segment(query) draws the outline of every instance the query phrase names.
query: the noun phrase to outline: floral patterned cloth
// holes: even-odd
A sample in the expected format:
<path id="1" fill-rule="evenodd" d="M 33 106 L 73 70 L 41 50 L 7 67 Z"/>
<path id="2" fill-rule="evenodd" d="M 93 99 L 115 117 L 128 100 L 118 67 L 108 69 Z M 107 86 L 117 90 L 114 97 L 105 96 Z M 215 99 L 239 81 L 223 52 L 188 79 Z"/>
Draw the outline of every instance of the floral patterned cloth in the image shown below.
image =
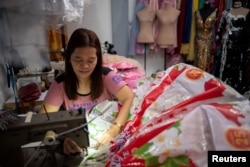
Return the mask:
<path id="1" fill-rule="evenodd" d="M 106 129 L 107 130 L 114 121 L 119 110 L 119 103 L 116 101 L 111 101 L 107 100 L 103 102 L 94 107 L 91 112 L 87 117 L 88 122 L 89 122 L 88 126 L 89 136 L 90 146 L 88 149 L 88 154 L 83 160 L 80 165 L 81 166 L 88 167 L 86 166 L 94 167 L 92 166 L 99 167 L 103 167 L 107 161 L 108 155 L 109 149 L 108 151 L 109 145 L 108 143 L 97 150 L 92 147 L 96 144 L 96 140 L 100 138 Z M 106 103 L 111 103 L 111 107 L 106 111 L 102 114 L 102 109 L 108 104 Z"/>

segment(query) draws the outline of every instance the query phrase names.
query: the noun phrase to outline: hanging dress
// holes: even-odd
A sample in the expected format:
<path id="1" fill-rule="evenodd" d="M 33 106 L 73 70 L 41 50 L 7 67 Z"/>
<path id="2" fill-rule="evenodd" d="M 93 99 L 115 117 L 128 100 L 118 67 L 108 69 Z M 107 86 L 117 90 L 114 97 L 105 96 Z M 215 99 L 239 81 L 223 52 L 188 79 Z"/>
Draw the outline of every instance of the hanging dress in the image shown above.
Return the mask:
<path id="1" fill-rule="evenodd" d="M 228 10 L 224 10 L 219 25 L 216 38 L 217 40 L 221 40 L 222 46 L 221 63 L 220 68 L 220 72 L 219 76 L 221 80 L 235 89 L 242 94 L 248 90 L 249 84 L 246 78 L 246 73 L 247 73 L 246 69 L 247 57 L 247 48 L 248 50 L 247 39 L 248 35 L 244 33 L 244 28 L 246 23 L 250 21 L 246 19 L 250 12 L 246 15 L 242 14 L 235 15 L 230 12 L 232 9 Z M 243 9 L 245 8 L 240 8 Z"/>
<path id="2" fill-rule="evenodd" d="M 195 56 L 196 54 L 195 61 L 195 66 L 196 66 L 205 71 L 209 72 L 211 61 L 211 53 L 212 45 L 214 38 L 214 33 L 213 29 L 217 16 L 217 9 L 215 9 L 206 19 L 204 22 L 203 19 L 201 15 L 199 9 L 196 13 L 196 32 L 195 43 L 196 51 Z"/>

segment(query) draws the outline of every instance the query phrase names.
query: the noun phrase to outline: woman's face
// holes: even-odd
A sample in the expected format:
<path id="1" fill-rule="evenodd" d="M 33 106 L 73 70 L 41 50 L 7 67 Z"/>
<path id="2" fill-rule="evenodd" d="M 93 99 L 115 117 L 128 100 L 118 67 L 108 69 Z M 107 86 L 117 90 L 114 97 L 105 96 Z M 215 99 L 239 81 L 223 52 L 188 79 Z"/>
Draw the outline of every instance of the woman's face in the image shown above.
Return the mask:
<path id="1" fill-rule="evenodd" d="M 94 47 L 79 47 L 81 48 L 76 48 L 72 54 L 71 57 L 70 61 L 72 65 L 74 71 L 78 79 L 79 78 L 89 78 L 92 73 L 94 70 L 97 63 L 97 59 L 96 50 Z"/>

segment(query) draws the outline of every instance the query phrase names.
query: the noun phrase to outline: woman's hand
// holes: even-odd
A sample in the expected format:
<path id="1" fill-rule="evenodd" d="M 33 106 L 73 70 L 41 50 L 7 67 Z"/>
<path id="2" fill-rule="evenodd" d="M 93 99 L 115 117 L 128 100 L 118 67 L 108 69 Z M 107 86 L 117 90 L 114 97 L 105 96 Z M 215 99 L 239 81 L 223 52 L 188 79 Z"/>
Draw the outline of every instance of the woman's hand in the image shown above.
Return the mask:
<path id="1" fill-rule="evenodd" d="M 120 133 L 122 129 L 121 128 L 123 127 L 121 127 L 116 124 L 112 124 L 109 129 L 106 130 L 103 134 L 101 138 L 97 140 L 97 142 L 94 146 L 95 149 L 97 149 L 101 146 L 108 143 L 109 142 L 113 139 Z"/>
<path id="2" fill-rule="evenodd" d="M 63 150 L 65 154 L 70 155 L 68 154 L 78 153 L 82 153 L 83 151 L 73 140 L 67 137 L 64 139 L 63 148 Z"/>
<path id="3" fill-rule="evenodd" d="M 99 140 L 97 140 L 97 142 L 94 147 L 94 148 L 98 149 L 101 146 L 109 142 L 117 136 L 122 130 L 124 124 L 125 124 L 129 114 L 130 108 L 131 108 L 134 96 L 134 94 L 132 90 L 126 85 L 127 86 L 124 86 L 119 90 L 115 96 L 122 105 L 121 109 L 120 109 L 119 113 L 116 118 L 115 122 L 111 125 L 109 129 L 105 131 L 105 132 Z"/>

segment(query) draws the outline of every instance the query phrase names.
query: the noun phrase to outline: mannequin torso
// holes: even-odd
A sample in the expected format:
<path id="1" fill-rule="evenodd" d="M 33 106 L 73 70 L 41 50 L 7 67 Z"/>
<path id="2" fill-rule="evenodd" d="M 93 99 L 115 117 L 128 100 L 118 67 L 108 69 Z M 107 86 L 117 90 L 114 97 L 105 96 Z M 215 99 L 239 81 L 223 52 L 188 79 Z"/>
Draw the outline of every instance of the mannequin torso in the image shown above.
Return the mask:
<path id="1" fill-rule="evenodd" d="M 249 12 L 249 9 L 248 8 L 240 7 L 238 8 L 234 8 L 230 9 L 230 14 L 237 16 L 240 15 L 246 16 Z"/>
<path id="2" fill-rule="evenodd" d="M 177 33 L 176 28 L 178 19 L 180 12 L 178 9 L 174 8 L 171 4 L 167 3 L 166 3 L 164 8 L 159 10 L 158 10 L 156 14 L 159 22 L 159 33 L 157 39 L 157 44 L 162 48 L 176 47 L 177 45 Z"/>
<path id="3" fill-rule="evenodd" d="M 139 33 L 137 37 L 137 42 L 142 43 L 152 43 L 154 42 L 153 31 L 153 24 L 155 17 L 155 13 L 149 6 L 145 6 L 142 10 L 137 13 L 137 17 L 139 21 Z"/>
<path id="4" fill-rule="evenodd" d="M 234 1 L 233 6 L 233 8 L 231 8 L 229 13 L 235 16 L 236 16 L 240 15 L 245 16 L 249 13 L 249 9 L 242 6 L 242 2 L 240 0 L 238 1 Z"/>

